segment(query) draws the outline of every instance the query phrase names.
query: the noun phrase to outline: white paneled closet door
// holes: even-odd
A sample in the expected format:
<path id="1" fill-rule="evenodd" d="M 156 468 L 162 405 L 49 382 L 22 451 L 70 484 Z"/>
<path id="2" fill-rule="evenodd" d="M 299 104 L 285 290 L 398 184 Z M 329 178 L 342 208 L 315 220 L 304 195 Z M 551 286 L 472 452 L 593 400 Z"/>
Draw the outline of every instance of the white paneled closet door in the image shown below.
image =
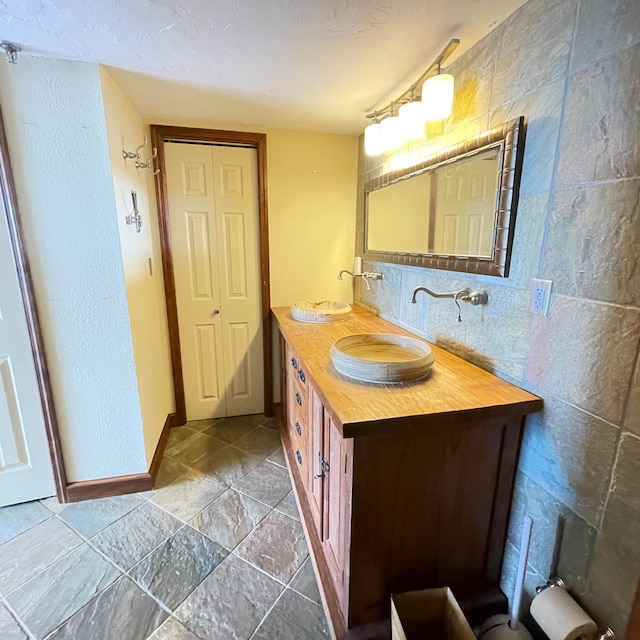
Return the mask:
<path id="1" fill-rule="evenodd" d="M 494 162 L 480 157 L 474 161 L 446 166 L 437 171 L 436 220 L 434 235 L 434 252 L 438 254 L 491 257 L 493 236 L 490 230 L 494 228 L 495 216 L 495 194 L 498 185 Z"/>
<path id="2" fill-rule="evenodd" d="M 0 507 L 55 495 L 55 489 L 49 449 L 30 340 L 5 214 L 0 208 Z"/>
<path id="3" fill-rule="evenodd" d="M 187 418 L 189 420 L 259 413 L 264 410 L 259 248 L 259 218 L 256 150 L 247 148 L 199 144 L 165 143 L 165 151 L 172 246 Z"/>

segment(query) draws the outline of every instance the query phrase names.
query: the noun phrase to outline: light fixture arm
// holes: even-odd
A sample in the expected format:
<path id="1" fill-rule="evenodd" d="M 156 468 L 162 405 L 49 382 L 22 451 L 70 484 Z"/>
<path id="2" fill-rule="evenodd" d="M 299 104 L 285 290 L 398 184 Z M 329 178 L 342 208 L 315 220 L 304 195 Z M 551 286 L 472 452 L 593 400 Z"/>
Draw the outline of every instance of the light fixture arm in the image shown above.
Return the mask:
<path id="1" fill-rule="evenodd" d="M 379 119 L 380 117 L 393 112 L 394 107 L 399 104 L 409 101 L 416 96 L 416 90 L 426 79 L 432 75 L 435 67 L 436 73 L 440 73 L 442 63 L 451 56 L 460 43 L 460 39 L 454 38 L 449 42 L 438 56 L 418 79 L 414 83 L 395 99 L 386 106 L 380 109 L 373 111 L 365 116 L 369 119 Z"/>

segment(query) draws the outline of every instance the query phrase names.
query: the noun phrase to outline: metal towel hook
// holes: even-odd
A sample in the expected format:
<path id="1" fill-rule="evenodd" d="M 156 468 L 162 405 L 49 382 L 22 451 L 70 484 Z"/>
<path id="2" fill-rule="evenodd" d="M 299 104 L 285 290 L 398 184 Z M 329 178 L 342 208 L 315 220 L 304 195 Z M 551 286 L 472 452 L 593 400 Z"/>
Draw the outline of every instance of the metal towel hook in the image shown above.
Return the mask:
<path id="1" fill-rule="evenodd" d="M 22 48 L 18 45 L 9 41 L 2 41 L 0 44 L 0 48 L 6 53 L 7 59 L 10 64 L 17 64 L 18 53 L 22 51 Z"/>
<path id="2" fill-rule="evenodd" d="M 141 155 L 140 151 L 147 145 L 148 138 L 146 135 L 142 144 L 138 146 L 134 152 L 123 150 L 122 153 L 124 160 L 131 159 L 135 160 L 135 167 L 138 169 L 146 169 L 153 175 L 157 175 L 160 171 L 159 169 L 154 171 L 153 164 L 153 160 L 157 157 L 158 153 L 157 148 L 153 147 L 151 156 L 148 160 L 144 161 L 141 160 Z"/>

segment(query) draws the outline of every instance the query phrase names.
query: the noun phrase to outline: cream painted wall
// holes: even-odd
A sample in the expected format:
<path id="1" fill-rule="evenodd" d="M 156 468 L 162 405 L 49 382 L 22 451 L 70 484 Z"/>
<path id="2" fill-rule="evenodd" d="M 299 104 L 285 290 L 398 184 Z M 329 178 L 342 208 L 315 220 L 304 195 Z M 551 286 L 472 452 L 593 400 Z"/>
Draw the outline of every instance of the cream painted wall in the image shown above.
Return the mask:
<path id="1" fill-rule="evenodd" d="M 145 125 L 134 107 L 105 69 L 101 68 L 100 73 L 115 198 L 116 215 L 121 248 L 141 410 L 147 466 L 151 463 L 167 415 L 175 410 L 172 378 L 169 353 L 168 333 L 158 227 L 153 180 L 148 171 L 135 168 L 134 160 L 125 160 L 122 155 L 123 148 L 132 152 L 149 134 L 149 127 Z M 125 218 L 132 210 L 131 190 L 137 191 L 138 207 L 142 217 L 142 226 L 139 234 L 134 225 L 126 225 Z M 149 143 L 142 151 L 145 160 L 150 156 L 151 148 Z"/>
<path id="2" fill-rule="evenodd" d="M 115 211 L 99 71 L 94 64 L 22 56 L 15 67 L 0 60 L 0 92 L 38 306 L 69 481 L 76 481 L 146 472 L 146 464 L 131 331 L 129 324 L 126 291 Z"/>
<path id="3" fill-rule="evenodd" d="M 351 302 L 353 298 L 353 282 L 347 275 L 343 281 L 337 281 L 338 270 L 345 268 L 352 269 L 354 256 L 358 142 L 356 136 L 346 136 L 275 130 L 268 133 L 268 165 L 272 306 L 288 305 L 298 300 L 336 299 Z"/>
<path id="4" fill-rule="evenodd" d="M 271 289 L 271 306 L 284 306 L 302 299 L 336 299 L 352 302 L 354 289 L 350 276 L 341 281 L 337 280 L 338 270 L 345 268 L 352 269 L 354 257 L 357 183 L 358 175 L 358 138 L 355 136 L 229 125 L 217 122 L 170 120 L 155 123 L 191 127 L 262 132 L 267 133 L 267 160 Z"/>

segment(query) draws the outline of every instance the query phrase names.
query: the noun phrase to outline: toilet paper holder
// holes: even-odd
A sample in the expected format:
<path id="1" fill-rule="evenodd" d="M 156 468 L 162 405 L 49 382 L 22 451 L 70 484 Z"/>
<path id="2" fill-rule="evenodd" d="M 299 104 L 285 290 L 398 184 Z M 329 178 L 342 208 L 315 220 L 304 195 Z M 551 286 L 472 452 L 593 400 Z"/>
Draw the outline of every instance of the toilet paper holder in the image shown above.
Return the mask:
<path id="1" fill-rule="evenodd" d="M 546 589 L 552 587 L 558 587 L 568 591 L 567 587 L 564 581 L 559 577 L 556 577 L 549 579 L 545 585 L 538 586 L 536 589 L 536 594 L 540 593 Z M 606 629 L 594 638 L 594 640 L 614 640 L 616 637 L 614 632 L 610 628 L 606 628 Z"/>

